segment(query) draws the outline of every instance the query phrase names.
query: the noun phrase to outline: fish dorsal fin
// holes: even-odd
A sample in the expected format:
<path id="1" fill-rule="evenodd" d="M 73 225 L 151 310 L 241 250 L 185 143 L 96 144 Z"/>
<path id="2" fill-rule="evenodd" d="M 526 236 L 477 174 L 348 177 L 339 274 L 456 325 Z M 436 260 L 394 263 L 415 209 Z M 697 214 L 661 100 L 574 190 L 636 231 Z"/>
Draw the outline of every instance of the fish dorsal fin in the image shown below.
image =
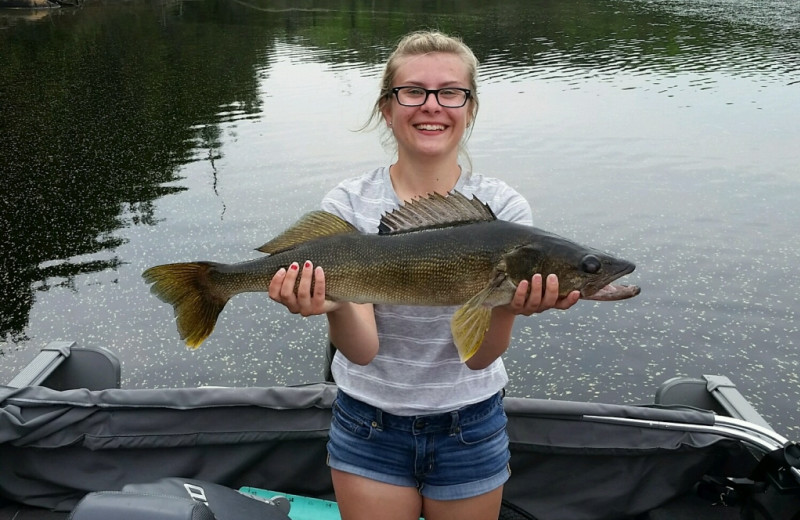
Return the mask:
<path id="1" fill-rule="evenodd" d="M 291 249 L 311 240 L 319 238 L 343 234 L 358 233 L 357 229 L 348 222 L 329 212 L 318 210 L 306 214 L 284 232 L 257 249 L 258 251 L 269 254 L 274 254 Z"/>
<path id="2" fill-rule="evenodd" d="M 489 206 L 475 197 L 469 199 L 458 191 L 453 191 L 447 197 L 437 193 L 428 194 L 428 196 L 410 201 L 382 217 L 379 227 L 379 234 L 384 235 L 396 234 L 427 229 L 439 228 L 484 221 L 495 221 L 496 217 Z"/>

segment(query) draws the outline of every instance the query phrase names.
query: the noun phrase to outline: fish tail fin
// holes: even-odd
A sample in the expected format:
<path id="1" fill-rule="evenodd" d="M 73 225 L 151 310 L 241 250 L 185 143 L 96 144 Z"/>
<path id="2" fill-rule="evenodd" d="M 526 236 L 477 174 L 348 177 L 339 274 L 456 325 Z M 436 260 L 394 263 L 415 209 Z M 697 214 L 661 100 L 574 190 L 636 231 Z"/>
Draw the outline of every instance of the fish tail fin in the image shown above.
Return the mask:
<path id="1" fill-rule="evenodd" d="M 475 354 L 482 344 L 485 334 L 489 327 L 491 316 L 491 308 L 480 305 L 472 305 L 468 302 L 456 311 L 451 321 L 451 330 L 458 353 L 461 361 L 466 362 Z"/>
<path id="2" fill-rule="evenodd" d="M 142 275 L 146 282 L 152 284 L 151 292 L 164 302 L 173 305 L 179 334 L 189 348 L 196 349 L 212 333 L 218 317 L 231 295 L 225 294 L 212 278 L 211 274 L 215 271 L 218 264 L 207 262 L 198 262 L 194 263 L 179 263 L 155 266 L 146 270 Z"/>

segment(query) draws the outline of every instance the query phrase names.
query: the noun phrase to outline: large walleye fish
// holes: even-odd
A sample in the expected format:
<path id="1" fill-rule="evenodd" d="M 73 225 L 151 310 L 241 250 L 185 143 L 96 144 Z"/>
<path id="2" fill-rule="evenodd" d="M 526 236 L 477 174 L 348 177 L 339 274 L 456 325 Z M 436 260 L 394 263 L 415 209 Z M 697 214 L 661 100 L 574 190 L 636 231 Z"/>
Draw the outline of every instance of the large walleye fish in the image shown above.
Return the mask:
<path id="1" fill-rule="evenodd" d="M 470 199 L 454 191 L 447 197 L 437 194 L 408 203 L 382 217 L 378 234 L 363 234 L 346 221 L 326 211 L 309 212 L 285 232 L 258 249 L 270 256 L 235 264 L 203 262 L 167 264 L 149 268 L 143 274 L 153 293 L 174 307 L 180 337 L 192 348 L 197 348 L 212 332 L 220 312 L 231 297 L 242 292 L 266 292 L 274 273 L 294 262 L 302 263 L 308 260 L 325 270 L 327 300 L 365 303 L 438 306 L 461 306 L 452 317 L 451 328 L 461 361 L 469 359 L 480 346 L 489 324 L 492 307 L 509 303 L 519 282 L 540 273 L 545 277 L 552 272 L 558 276 L 560 296 L 579 289 L 582 299 L 611 301 L 633 297 L 641 292 L 637 286 L 609 285 L 612 281 L 633 271 L 633 264 L 542 230 L 497 219 L 488 205 L 475 198 Z"/>

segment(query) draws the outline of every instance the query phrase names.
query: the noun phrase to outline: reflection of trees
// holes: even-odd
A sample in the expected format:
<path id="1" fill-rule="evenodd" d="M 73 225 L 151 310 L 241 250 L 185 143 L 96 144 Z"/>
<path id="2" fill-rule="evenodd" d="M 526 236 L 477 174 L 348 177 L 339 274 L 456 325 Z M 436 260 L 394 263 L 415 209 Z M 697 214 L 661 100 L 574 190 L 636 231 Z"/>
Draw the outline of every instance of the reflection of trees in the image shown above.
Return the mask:
<path id="1" fill-rule="evenodd" d="M 315 59 L 349 68 L 382 63 L 399 37 L 410 30 L 432 27 L 463 36 L 485 64 L 485 75 L 535 74 L 547 67 L 578 73 L 629 70 L 661 73 L 721 69 L 743 74 L 766 65 L 783 74 L 787 83 L 798 80 L 794 59 L 776 60 L 775 54 L 797 57 L 797 38 L 788 38 L 766 24 L 735 32 L 726 22 L 671 10 L 656 2 L 564 0 L 347 0 L 320 2 L 316 0 L 207 0 L 184 3 L 174 2 L 91 5 L 35 24 L 13 23 L 0 32 L 0 270 L 0 337 L 23 333 L 34 298 L 34 286 L 44 290 L 50 285 L 37 282 L 58 276 L 70 280 L 78 274 L 116 268 L 122 260 L 62 261 L 57 268 L 41 266 L 52 261 L 94 255 L 107 259 L 120 242 L 113 232 L 123 225 L 154 225 L 153 200 L 182 188 L 168 187 L 181 163 L 202 158 L 212 162 L 220 156 L 220 112 L 231 106 L 241 113 L 257 113 L 259 105 L 256 85 L 274 40 L 289 39 L 313 49 Z M 749 55 L 743 64 L 732 61 Z M 744 50 L 727 53 L 731 46 Z"/>
<path id="2" fill-rule="evenodd" d="M 162 186 L 176 179 L 176 167 L 191 158 L 194 146 L 216 146 L 215 114 L 220 106 L 234 103 L 253 113 L 258 105 L 253 68 L 269 38 L 262 31 L 231 32 L 222 25 L 201 22 L 215 13 L 196 13 L 197 21 L 190 20 L 184 9 L 178 22 L 178 6 L 162 13 L 143 4 L 87 7 L 69 16 L 52 17 L 52 23 L 37 25 L 18 24 L 0 35 L 0 101 L 0 177 L 3 183 L 0 198 L 0 337 L 14 339 L 24 332 L 36 290 L 47 290 L 54 279 L 67 286 L 80 274 L 116 268 L 122 261 L 110 253 L 123 241 L 112 233 L 123 225 L 154 224 L 152 200 L 183 188 Z M 217 10 L 217 3 L 196 4 L 195 9 Z M 89 255 L 112 259 L 68 260 Z"/>
<path id="3" fill-rule="evenodd" d="M 798 76 L 795 57 L 800 51 L 796 37 L 786 37 L 785 29 L 748 16 L 753 9 L 744 2 L 731 2 L 727 12 L 695 6 L 690 2 L 615 0 L 598 5 L 597 0 L 507 0 L 491 2 L 484 0 L 343 0 L 337 3 L 329 2 L 282 0 L 250 0 L 232 5 L 231 10 L 254 17 L 270 16 L 252 7 L 269 8 L 273 17 L 277 11 L 285 16 L 287 34 L 304 38 L 304 43 L 322 50 L 321 59 L 331 63 L 382 63 L 401 34 L 421 28 L 434 28 L 462 36 L 483 62 L 488 59 L 510 65 L 539 70 L 552 65 L 583 70 L 615 72 L 621 70 L 667 73 L 684 71 L 721 70 L 746 76 L 767 61 L 775 67 L 775 50 L 787 57 L 784 72 Z M 730 48 L 743 49 L 734 54 Z"/>

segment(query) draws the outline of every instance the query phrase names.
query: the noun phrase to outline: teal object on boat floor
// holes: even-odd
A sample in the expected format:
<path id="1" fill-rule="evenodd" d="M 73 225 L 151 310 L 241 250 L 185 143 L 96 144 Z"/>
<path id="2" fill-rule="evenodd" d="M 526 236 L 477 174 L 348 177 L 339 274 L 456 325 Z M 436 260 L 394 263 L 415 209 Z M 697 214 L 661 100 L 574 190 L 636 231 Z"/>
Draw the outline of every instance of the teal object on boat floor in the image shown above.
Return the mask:
<path id="1" fill-rule="evenodd" d="M 281 496 L 286 498 L 289 502 L 291 506 L 290 510 L 288 514 L 292 520 L 341 520 L 341 516 L 336 502 L 267 490 L 249 487 L 241 487 L 239 491 L 263 500 L 271 500 L 275 497 Z"/>

